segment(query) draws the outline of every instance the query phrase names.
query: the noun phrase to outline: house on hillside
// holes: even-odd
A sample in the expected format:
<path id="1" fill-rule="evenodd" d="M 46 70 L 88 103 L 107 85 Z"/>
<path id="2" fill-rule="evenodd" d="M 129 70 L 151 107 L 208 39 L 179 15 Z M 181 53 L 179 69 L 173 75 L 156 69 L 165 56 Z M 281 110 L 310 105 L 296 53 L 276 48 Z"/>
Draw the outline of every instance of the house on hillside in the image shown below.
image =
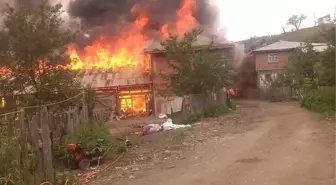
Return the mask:
<path id="1" fill-rule="evenodd" d="M 252 51 L 254 59 L 256 70 L 258 74 L 258 87 L 262 87 L 266 86 L 268 81 L 274 80 L 279 72 L 282 71 L 288 62 L 288 57 L 305 44 L 303 42 L 299 42 L 285 41 L 281 40 L 279 41 Z M 316 51 L 324 51 L 329 46 L 325 43 L 312 43 Z"/>
<path id="2" fill-rule="evenodd" d="M 110 112 L 110 110 L 115 110 L 117 114 L 126 117 L 142 116 L 157 115 L 161 113 L 169 114 L 181 111 L 182 99 L 184 98 L 173 96 L 164 98 L 159 94 L 158 89 L 166 88 L 168 87 L 162 86 L 164 80 L 159 73 L 163 73 L 168 74 L 173 72 L 165 61 L 166 60 L 163 48 L 158 41 L 151 41 L 144 50 L 145 59 L 144 60 L 145 65 L 141 65 L 141 67 L 126 67 L 114 70 L 103 70 L 99 69 L 95 70 L 83 70 L 80 76 L 83 84 L 89 84 L 96 92 L 100 103 L 96 105 L 96 109 L 104 109 Z M 244 51 L 243 45 L 234 44 L 232 43 L 215 41 L 211 49 L 215 52 L 219 52 L 231 59 L 239 58 L 240 54 L 234 51 Z M 200 35 L 194 44 L 194 48 L 197 50 L 207 47 L 213 40 Z"/>

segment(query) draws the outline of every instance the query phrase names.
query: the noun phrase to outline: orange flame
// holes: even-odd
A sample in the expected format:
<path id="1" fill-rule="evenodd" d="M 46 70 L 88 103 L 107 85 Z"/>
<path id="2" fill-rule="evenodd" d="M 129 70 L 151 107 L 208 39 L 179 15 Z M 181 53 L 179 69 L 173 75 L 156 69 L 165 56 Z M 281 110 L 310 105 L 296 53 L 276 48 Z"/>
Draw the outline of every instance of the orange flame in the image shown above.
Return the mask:
<path id="1" fill-rule="evenodd" d="M 194 0 L 184 0 L 181 7 L 180 8 L 177 12 L 177 22 L 163 25 L 161 28 L 162 37 L 165 39 L 169 38 L 169 34 L 170 32 L 178 36 L 179 37 L 181 37 L 186 33 L 190 31 L 197 26 L 198 26 L 198 22 L 197 21 L 193 16 L 193 14 L 197 9 L 196 5 Z"/>
<path id="2" fill-rule="evenodd" d="M 147 46 L 146 44 L 148 40 L 142 33 L 143 28 L 148 24 L 149 20 L 147 16 L 138 12 L 140 6 L 136 5 L 131 9 L 131 13 L 140 13 L 141 16 L 131 25 L 123 28 L 118 36 L 112 37 L 104 36 L 106 37 L 101 37 L 95 41 L 91 45 L 87 46 L 81 51 L 76 49 L 75 45 L 71 45 L 68 47 L 68 51 L 71 61 L 70 68 L 75 70 L 80 69 L 91 69 L 96 68 L 113 69 L 122 68 L 120 67 L 143 65 L 144 60 L 143 49 Z M 170 32 L 179 36 L 184 36 L 182 35 L 198 25 L 196 20 L 193 15 L 197 8 L 196 5 L 195 0 L 183 0 L 181 7 L 176 13 L 177 21 L 172 23 L 168 23 L 162 26 L 161 30 L 162 38 L 167 39 Z"/>
<path id="3" fill-rule="evenodd" d="M 119 98 L 121 98 L 121 102 L 120 102 L 122 114 L 126 116 L 134 116 L 138 115 L 145 114 L 147 110 L 145 109 L 147 108 L 146 103 L 146 96 L 144 95 L 126 95 Z"/>
<path id="4" fill-rule="evenodd" d="M 139 61 L 143 61 L 143 50 L 146 45 L 147 39 L 141 32 L 142 28 L 147 24 L 149 20 L 146 16 L 141 16 L 131 25 L 124 28 L 120 31 L 121 34 L 116 37 L 101 37 L 97 40 L 93 42 L 93 44 L 85 47 L 83 52 L 79 52 L 73 44 L 68 47 L 68 51 L 71 61 L 71 69 L 77 70 L 78 69 L 91 69 L 95 68 L 114 69 L 123 67 L 128 66 L 135 66 L 139 64 Z"/>

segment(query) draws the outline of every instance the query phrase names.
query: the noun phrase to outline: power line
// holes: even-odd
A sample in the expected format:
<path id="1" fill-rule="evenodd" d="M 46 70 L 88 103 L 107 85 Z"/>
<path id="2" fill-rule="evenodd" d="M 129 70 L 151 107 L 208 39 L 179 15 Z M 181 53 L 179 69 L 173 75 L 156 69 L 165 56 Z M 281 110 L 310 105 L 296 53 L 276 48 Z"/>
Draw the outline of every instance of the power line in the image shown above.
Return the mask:
<path id="1" fill-rule="evenodd" d="M 22 110 L 18 110 L 20 111 L 15 111 L 3 114 L 0 114 L 0 117 L 12 114 L 18 113 L 24 111 Z"/>
<path id="2" fill-rule="evenodd" d="M 57 102 L 47 104 L 43 105 L 39 105 L 33 106 L 21 107 L 25 109 L 36 108 L 46 106 L 50 106 L 62 103 L 68 101 L 77 97 L 84 94 L 84 92 L 81 93 L 67 99 Z"/>
<path id="3" fill-rule="evenodd" d="M 23 109 L 37 108 L 40 107 L 46 106 L 50 106 L 62 103 L 68 101 L 77 97 L 84 94 L 84 92 L 83 92 L 81 93 L 80 93 L 74 96 L 64 100 L 57 102 L 47 104 L 43 105 L 29 106 L 25 107 L 21 107 L 21 110 L 17 111 L 10 112 L 2 114 L 0 114 L 0 117 L 12 114 L 18 113 L 23 111 Z"/>

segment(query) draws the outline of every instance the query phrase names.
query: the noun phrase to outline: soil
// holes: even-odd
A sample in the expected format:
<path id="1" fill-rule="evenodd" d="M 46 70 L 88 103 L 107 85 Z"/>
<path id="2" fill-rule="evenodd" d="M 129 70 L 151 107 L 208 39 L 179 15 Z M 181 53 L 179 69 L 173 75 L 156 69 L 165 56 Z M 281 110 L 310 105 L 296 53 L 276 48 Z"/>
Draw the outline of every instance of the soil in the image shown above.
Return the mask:
<path id="1" fill-rule="evenodd" d="M 255 101 L 245 101 L 240 103 L 240 108 L 234 113 L 224 117 L 204 120 L 196 124 L 190 129 L 184 129 L 168 132 L 164 132 L 142 137 L 130 136 L 133 146 L 121 158 L 118 162 L 110 166 L 106 171 L 101 173 L 92 184 L 107 185 L 125 185 L 129 184 L 140 185 L 279 185 L 335 185 L 335 122 L 328 121 L 322 116 L 301 108 L 296 103 L 270 103 Z"/>

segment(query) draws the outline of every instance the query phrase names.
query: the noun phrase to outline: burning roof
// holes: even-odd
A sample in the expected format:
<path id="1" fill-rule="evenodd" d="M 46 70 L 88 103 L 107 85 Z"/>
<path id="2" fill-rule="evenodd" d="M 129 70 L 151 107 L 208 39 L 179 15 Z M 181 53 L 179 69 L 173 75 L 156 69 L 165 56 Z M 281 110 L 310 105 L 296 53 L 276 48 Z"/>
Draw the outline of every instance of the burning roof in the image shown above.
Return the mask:
<path id="1" fill-rule="evenodd" d="M 222 48 L 233 47 L 233 44 L 230 42 L 225 41 L 227 40 L 221 40 L 215 37 L 211 38 L 208 37 L 203 35 L 199 35 L 197 38 L 197 40 L 193 43 L 193 47 L 196 49 L 197 49 L 209 46 L 209 44 L 212 44 L 213 48 Z M 164 51 L 164 49 L 162 45 L 161 46 L 160 41 L 154 40 L 150 40 L 152 41 L 149 41 L 147 46 L 144 50 L 145 53 L 151 53 L 160 52 Z"/>
<path id="2" fill-rule="evenodd" d="M 81 19 L 84 24 L 91 26 L 99 26 L 99 31 L 90 35 L 92 42 L 81 48 L 74 44 L 70 46 L 68 51 L 71 59 L 71 69 L 93 69 L 97 68 L 108 69 L 115 69 L 143 65 L 144 57 L 144 51 L 161 48 L 158 40 L 166 40 L 170 33 L 175 34 L 181 37 L 187 32 L 206 23 L 212 24 L 216 20 L 215 15 L 216 9 L 206 1 L 200 0 L 173 0 L 169 1 L 163 0 L 147 0 L 133 1 L 117 0 L 113 1 L 103 0 L 98 3 L 93 4 L 93 0 L 76 0 L 69 3 L 69 12 L 71 16 Z M 209 42 L 205 37 L 199 37 L 200 45 Z M 207 18 L 214 18 L 208 20 Z"/>
<path id="3" fill-rule="evenodd" d="M 73 0 L 69 2 L 68 11 L 70 18 L 79 19 L 84 25 L 92 30 L 100 30 L 86 35 L 90 42 L 83 45 L 79 45 L 75 43 L 69 45 L 68 52 L 71 61 L 68 67 L 73 70 L 81 70 L 86 71 L 82 81 L 94 81 L 94 79 L 105 79 L 108 70 L 107 80 L 104 86 L 109 82 L 113 87 L 112 79 L 119 78 L 112 74 L 121 71 L 129 75 L 128 79 L 132 78 L 139 81 L 144 71 L 148 71 L 150 67 L 146 56 L 144 52 L 156 49 L 162 49 L 158 41 L 165 40 L 170 33 L 180 36 L 194 28 L 205 25 L 210 28 L 215 25 L 217 18 L 217 8 L 211 4 L 211 0 L 141 0 L 101 0 L 98 2 L 94 0 Z M 201 36 L 195 46 L 201 46 L 211 41 L 208 38 Z M 98 71 L 103 74 L 92 75 L 87 71 Z M 142 83 L 146 83 L 146 79 L 141 79 Z M 16 0 L 17 4 L 24 1 Z M 119 84 L 133 84 L 127 82 Z M 35 2 L 35 0 L 31 0 L 28 2 Z M 122 75 L 120 79 L 125 79 Z M 88 76 L 91 76 L 89 80 Z"/>

